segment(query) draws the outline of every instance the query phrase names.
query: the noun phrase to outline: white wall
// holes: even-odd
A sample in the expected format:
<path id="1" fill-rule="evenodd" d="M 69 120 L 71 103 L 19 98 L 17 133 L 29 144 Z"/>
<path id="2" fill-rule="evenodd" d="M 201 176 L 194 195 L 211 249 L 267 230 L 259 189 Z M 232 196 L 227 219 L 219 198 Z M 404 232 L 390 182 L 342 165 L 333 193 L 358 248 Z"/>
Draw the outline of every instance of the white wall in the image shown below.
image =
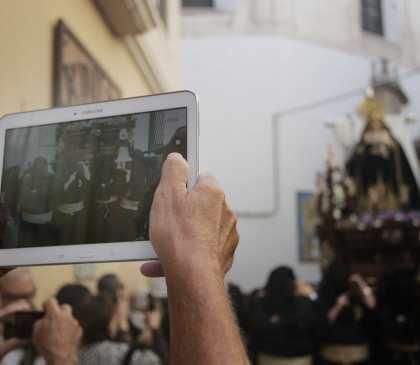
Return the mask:
<path id="1" fill-rule="evenodd" d="M 350 0 L 336 0 L 333 7 L 330 0 L 306 1 L 308 0 L 215 0 L 217 11 L 211 12 L 207 9 L 202 11 L 184 12 L 183 21 L 183 32 L 187 37 L 191 37 L 238 33 L 247 34 L 281 35 L 287 37 L 310 41 L 320 45 L 326 46 L 363 56 L 368 54 L 372 57 L 385 57 L 410 66 L 419 65 L 420 26 L 417 20 L 420 8 L 419 0 L 383 0 L 383 16 L 385 36 L 383 37 L 364 31 L 361 26 L 361 8 L 360 1 Z"/>
<path id="2" fill-rule="evenodd" d="M 182 46 L 182 72 L 185 86 L 198 94 L 200 100 L 201 128 L 200 149 L 201 169 L 210 171 L 218 176 L 235 210 L 240 213 L 244 211 L 259 213 L 273 209 L 274 192 L 272 182 L 272 116 L 275 112 L 342 93 L 352 89 L 366 86 L 370 77 L 370 63 L 368 59 L 349 55 L 307 43 L 267 36 L 233 37 L 211 37 L 196 39 L 184 39 Z M 314 281 L 320 276 L 317 265 L 298 264 L 296 205 L 296 192 L 300 190 L 314 190 L 315 174 L 323 169 L 326 147 L 333 138 L 323 123 L 355 110 L 360 98 L 354 97 L 303 113 L 281 117 L 277 139 L 279 146 L 280 212 L 271 218 L 239 218 L 241 242 L 235 264 L 229 278 L 240 284 L 247 290 L 263 284 L 268 273 L 275 265 L 286 264 L 292 265 L 303 278 Z M 407 83 L 413 97 L 418 89 L 416 79 Z M 420 126 L 411 126 L 413 132 L 418 132 Z M 418 103 L 415 109 L 420 111 Z"/>

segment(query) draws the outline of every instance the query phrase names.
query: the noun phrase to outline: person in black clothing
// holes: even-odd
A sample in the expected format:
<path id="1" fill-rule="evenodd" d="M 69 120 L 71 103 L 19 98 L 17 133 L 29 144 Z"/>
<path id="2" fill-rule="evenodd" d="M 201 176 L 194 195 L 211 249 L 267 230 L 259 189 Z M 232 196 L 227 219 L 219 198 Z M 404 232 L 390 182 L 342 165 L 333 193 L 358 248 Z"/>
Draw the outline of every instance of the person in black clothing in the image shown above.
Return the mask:
<path id="1" fill-rule="evenodd" d="M 371 358 L 369 344 L 375 325 L 375 317 L 376 299 L 371 289 L 366 283 L 360 275 L 355 274 L 351 275 L 349 269 L 346 264 L 339 261 L 334 261 L 326 271 L 321 282 L 319 292 L 320 300 L 323 306 L 328 319 L 328 325 L 325 329 L 322 339 L 322 344 L 320 354 L 320 364 L 367 364 Z"/>
<path id="2" fill-rule="evenodd" d="M 418 281 L 418 271 L 413 265 L 396 268 L 388 272 L 383 275 L 378 286 L 378 305 L 381 321 L 381 328 L 383 348 L 384 347 L 382 363 L 398 365 L 411 364 L 413 365 L 420 364 L 420 285 Z"/>
<path id="3" fill-rule="evenodd" d="M 145 230 L 145 223 L 139 223 L 146 217 L 141 217 L 141 213 L 143 212 L 143 206 L 145 202 L 146 176 L 146 166 L 143 152 L 139 149 L 135 149 L 132 158 L 131 167 L 127 174 L 126 182 L 123 187 L 122 193 L 120 198 L 118 218 L 120 223 L 117 225 L 119 229 L 119 239 L 122 241 L 144 240 L 148 234 Z"/>
<path id="4" fill-rule="evenodd" d="M 82 345 L 79 356 L 80 365 L 99 365 L 103 364 L 114 365 L 162 365 L 157 355 L 149 350 L 145 350 L 137 346 L 133 346 L 127 342 L 112 338 L 110 334 L 110 326 L 115 310 L 115 305 L 109 296 L 99 295 L 90 298 L 87 304 L 83 306 L 80 318 L 80 322 L 83 329 L 83 334 Z"/>
<path id="5" fill-rule="evenodd" d="M 131 341 L 130 327 L 129 322 L 129 302 L 127 292 L 124 284 L 116 274 L 105 274 L 99 279 L 97 284 L 98 292 L 101 296 L 108 297 L 114 306 L 114 310 L 109 327 L 110 335 L 112 339 L 126 341 Z"/>
<path id="6" fill-rule="evenodd" d="M 95 243 L 117 242 L 121 241 L 117 227 L 116 221 L 118 214 L 118 198 L 115 186 L 115 163 L 112 155 L 108 154 L 101 154 L 94 160 L 93 167 L 91 197 L 91 209 L 89 213 L 90 233 L 89 241 Z"/>
<path id="7" fill-rule="evenodd" d="M 154 153 L 162 155 L 162 161 L 166 160 L 169 154 L 175 152 L 181 154 L 187 160 L 187 127 L 181 127 L 176 130 L 171 138 L 168 143 L 164 146 L 154 151 Z"/>
<path id="8" fill-rule="evenodd" d="M 312 364 L 312 354 L 316 351 L 317 343 L 317 330 L 319 318 L 315 304 L 308 298 L 296 294 L 296 283 L 293 271 L 287 267 L 280 267 L 271 272 L 265 289 L 255 293 L 250 305 L 250 327 L 253 345 L 257 355 L 259 365 L 270 364 Z"/>
<path id="9" fill-rule="evenodd" d="M 72 309 L 72 313 L 75 318 L 80 321 L 84 308 L 92 297 L 92 295 L 89 289 L 83 285 L 79 284 L 67 284 L 60 288 L 56 295 L 56 299 L 60 305 L 66 304 L 70 305 Z"/>
<path id="10" fill-rule="evenodd" d="M 19 242 L 21 247 L 30 246 L 35 246 L 41 244 L 49 244 L 54 243 L 54 236 L 51 222 L 52 218 L 53 204 L 52 200 L 53 196 L 53 175 L 48 170 L 48 161 L 43 157 L 37 157 L 33 162 L 28 170 L 24 174 L 21 181 L 19 202 L 18 207 L 20 215 L 20 221 Z"/>
<path id="11" fill-rule="evenodd" d="M 111 299 L 114 304 L 118 302 L 118 299 L 125 296 L 125 288 L 123 283 L 116 274 L 110 273 L 111 274 L 106 274 L 100 277 L 97 283 L 97 287 L 98 293 L 102 295 L 107 296 Z"/>
<path id="12" fill-rule="evenodd" d="M 62 245 L 67 244 L 79 244 L 87 242 L 88 236 L 88 226 L 86 216 L 87 207 L 86 196 L 89 190 L 90 178 L 90 172 L 87 163 L 78 160 L 72 155 L 72 151 L 67 148 L 57 160 L 57 169 L 55 179 L 55 189 L 54 196 L 56 207 L 53 217 L 53 223 L 58 233 L 58 243 Z"/>
<path id="13" fill-rule="evenodd" d="M 12 166 L 4 169 L 4 175 L 2 181 L 2 197 L 4 205 L 8 208 L 10 214 L 13 218 L 17 218 L 17 211 L 19 202 L 20 186 L 20 174 L 21 170 L 19 166 Z"/>

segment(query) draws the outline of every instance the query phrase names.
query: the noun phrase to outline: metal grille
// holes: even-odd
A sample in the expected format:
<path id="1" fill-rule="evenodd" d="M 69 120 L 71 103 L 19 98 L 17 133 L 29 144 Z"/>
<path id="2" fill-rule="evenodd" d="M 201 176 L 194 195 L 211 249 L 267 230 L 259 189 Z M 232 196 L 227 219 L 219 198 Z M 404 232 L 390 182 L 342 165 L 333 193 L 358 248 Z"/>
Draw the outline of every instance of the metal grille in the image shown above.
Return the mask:
<path id="1" fill-rule="evenodd" d="M 362 28 L 363 30 L 372 33 L 383 36 L 384 34 L 383 20 L 382 7 L 382 0 L 361 0 L 361 6 Z"/>
<path id="2" fill-rule="evenodd" d="M 182 3 L 184 7 L 213 7 L 213 0 L 183 0 Z"/>

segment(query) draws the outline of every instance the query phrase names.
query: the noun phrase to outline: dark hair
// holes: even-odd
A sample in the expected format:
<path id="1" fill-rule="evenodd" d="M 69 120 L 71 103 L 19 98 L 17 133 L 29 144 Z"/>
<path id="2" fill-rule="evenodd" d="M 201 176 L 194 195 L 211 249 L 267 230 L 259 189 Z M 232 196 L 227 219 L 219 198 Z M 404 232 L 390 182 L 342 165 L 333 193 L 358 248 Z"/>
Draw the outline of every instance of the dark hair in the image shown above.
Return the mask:
<path id="1" fill-rule="evenodd" d="M 83 329 L 83 341 L 84 345 L 89 345 L 95 343 L 104 341 L 110 338 L 109 333 L 109 326 L 114 310 L 114 306 L 109 297 L 103 295 L 91 296 L 89 300 L 82 308 L 80 319 L 80 323 Z"/>
<path id="2" fill-rule="evenodd" d="M 80 321 L 81 313 L 84 307 L 89 301 L 92 295 L 88 288 L 80 284 L 67 284 L 60 288 L 56 295 L 57 300 L 60 305 L 65 304 L 69 304 L 72 308 L 73 314 L 76 319 Z"/>
<path id="3" fill-rule="evenodd" d="M 293 271 L 290 267 L 282 266 L 273 270 L 270 274 L 265 287 L 264 308 L 268 314 L 280 313 L 284 314 L 290 312 L 293 308 L 296 297 L 295 294 L 295 276 Z"/>
<path id="4" fill-rule="evenodd" d="M 124 289 L 124 285 L 123 284 L 120 280 L 117 275 L 113 274 L 107 274 L 103 276 L 102 276 L 98 281 L 97 287 L 98 291 L 101 295 L 104 295 L 109 296 L 116 304 L 118 297 L 118 292 L 123 289 Z"/>
<path id="5" fill-rule="evenodd" d="M 323 303 L 327 308 L 331 308 L 334 304 L 337 298 L 341 295 L 349 290 L 349 284 L 350 268 L 347 262 L 343 260 L 339 259 L 333 260 L 324 272 L 319 288 L 319 292 L 320 298 Z"/>

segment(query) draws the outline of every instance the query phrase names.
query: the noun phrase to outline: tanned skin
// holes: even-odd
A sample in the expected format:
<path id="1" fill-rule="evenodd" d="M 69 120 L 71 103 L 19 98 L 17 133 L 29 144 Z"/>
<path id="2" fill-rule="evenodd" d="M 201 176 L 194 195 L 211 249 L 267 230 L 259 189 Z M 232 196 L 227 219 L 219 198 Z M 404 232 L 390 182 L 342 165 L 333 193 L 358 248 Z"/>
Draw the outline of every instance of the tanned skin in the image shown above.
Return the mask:
<path id="1" fill-rule="evenodd" d="M 187 191 L 188 164 L 179 154 L 170 154 L 164 164 L 161 180 L 155 194 L 151 213 L 150 228 L 151 240 L 159 258 L 159 262 L 151 262 L 142 266 L 142 273 L 148 276 L 159 276 L 164 273 L 167 279 L 170 317 L 170 365 L 184 364 L 217 365 L 223 364 L 248 365 L 249 361 L 235 320 L 224 284 L 224 276 L 232 265 L 233 257 L 239 238 L 236 227 L 236 218 L 226 202 L 225 195 L 214 178 L 207 175 L 200 176 L 192 191 Z"/>
<path id="2" fill-rule="evenodd" d="M 70 306 L 65 304 L 60 306 L 54 298 L 47 300 L 44 306 L 45 312 L 45 317 L 35 323 L 33 334 L 33 344 L 46 361 L 47 365 L 76 365 L 79 363 L 78 358 L 78 351 L 82 335 L 82 328 L 72 315 L 72 310 Z"/>

